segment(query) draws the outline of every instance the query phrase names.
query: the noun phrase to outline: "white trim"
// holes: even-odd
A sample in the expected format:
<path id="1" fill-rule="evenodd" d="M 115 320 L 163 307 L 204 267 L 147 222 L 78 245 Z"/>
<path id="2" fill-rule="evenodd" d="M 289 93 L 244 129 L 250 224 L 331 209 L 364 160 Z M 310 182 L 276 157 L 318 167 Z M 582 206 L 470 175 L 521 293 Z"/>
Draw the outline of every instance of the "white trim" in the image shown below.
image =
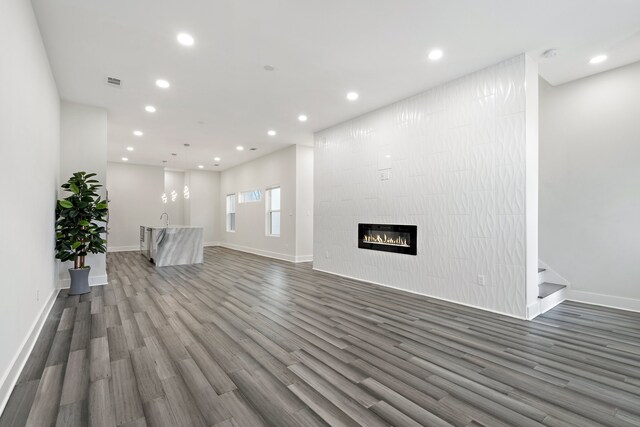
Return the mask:
<path id="1" fill-rule="evenodd" d="M 325 270 L 313 267 L 313 270 L 322 272 L 353 280 L 366 283 L 380 286 L 397 290 L 408 293 L 422 296 L 456 304 L 464 306 L 478 309 L 489 312 L 523 320 L 528 320 L 526 318 L 503 312 L 482 307 L 445 298 L 435 296 L 400 288 L 393 286 L 381 283 L 366 280 Z"/>
<path id="2" fill-rule="evenodd" d="M 53 289 L 49 299 L 32 325 L 29 332 L 22 343 L 8 368 L 0 381 L 0 414 L 3 412 L 11 394 L 24 367 L 32 351 L 59 292 L 59 289 Z"/>
<path id="3" fill-rule="evenodd" d="M 629 311 L 640 312 L 640 299 L 622 297 L 616 296 L 569 289 L 567 295 L 567 299 L 573 301 L 619 309 Z"/>
<path id="4" fill-rule="evenodd" d="M 132 246 L 112 246 L 108 247 L 107 252 L 122 252 L 133 251 L 137 251 L 141 250 L 139 245 L 134 245 Z"/>
<path id="5" fill-rule="evenodd" d="M 293 255 L 285 254 L 257 249 L 229 243 L 225 242 L 220 242 L 219 246 L 234 250 L 245 252 L 270 258 L 282 260 L 294 263 L 299 262 L 305 262 L 303 261 L 297 261 L 297 257 Z"/>
<path id="6" fill-rule="evenodd" d="M 532 320 L 541 314 L 541 310 L 540 303 L 539 301 L 534 302 L 534 303 L 527 306 L 526 309 L 527 320 Z"/>
<path id="7" fill-rule="evenodd" d="M 90 276 L 88 280 L 89 282 L 89 286 L 93 286 L 106 285 L 108 284 L 108 275 L 102 275 L 100 276 Z M 68 289 L 70 286 L 70 278 L 60 278 L 58 284 L 60 289 Z"/>
<path id="8" fill-rule="evenodd" d="M 295 261 L 296 263 L 311 262 L 313 261 L 313 255 L 299 255 L 295 257 Z"/>
<path id="9" fill-rule="evenodd" d="M 210 247 L 221 246 L 221 242 L 215 241 L 211 242 L 204 242 L 204 247 Z"/>
<path id="10" fill-rule="evenodd" d="M 527 319 L 532 320 L 538 316 L 550 310 L 567 299 L 567 294 L 568 288 L 563 288 L 558 291 L 553 293 L 542 299 L 538 298 L 537 301 L 527 307 Z"/>

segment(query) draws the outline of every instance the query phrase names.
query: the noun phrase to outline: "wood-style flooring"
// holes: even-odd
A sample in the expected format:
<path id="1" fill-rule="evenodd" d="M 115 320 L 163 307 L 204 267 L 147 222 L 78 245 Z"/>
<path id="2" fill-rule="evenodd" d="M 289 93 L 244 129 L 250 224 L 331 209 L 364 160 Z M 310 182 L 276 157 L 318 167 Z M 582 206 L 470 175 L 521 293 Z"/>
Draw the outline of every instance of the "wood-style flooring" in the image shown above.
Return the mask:
<path id="1" fill-rule="evenodd" d="M 220 248 L 207 248 L 203 265 L 155 268 L 136 252 L 108 254 L 109 284 L 81 297 L 60 294 L 0 420 L 0 426 L 217 426 L 221 427 L 276 426 L 480 426 L 640 426 L 640 314 L 566 302 L 531 323 L 441 301 L 313 271 L 309 263 L 298 265 Z"/>

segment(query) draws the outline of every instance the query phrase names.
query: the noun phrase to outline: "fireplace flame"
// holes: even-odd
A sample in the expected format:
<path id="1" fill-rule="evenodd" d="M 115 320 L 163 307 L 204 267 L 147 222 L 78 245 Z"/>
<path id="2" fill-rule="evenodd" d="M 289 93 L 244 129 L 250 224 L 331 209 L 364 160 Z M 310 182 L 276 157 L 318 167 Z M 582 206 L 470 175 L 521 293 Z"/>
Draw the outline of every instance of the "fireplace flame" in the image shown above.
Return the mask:
<path id="1" fill-rule="evenodd" d="M 405 239 L 399 236 L 397 238 L 393 238 L 389 237 L 385 233 L 381 235 L 379 234 L 364 234 L 364 242 L 369 243 L 391 245 L 400 246 L 404 246 L 408 247 L 407 239 Z"/>

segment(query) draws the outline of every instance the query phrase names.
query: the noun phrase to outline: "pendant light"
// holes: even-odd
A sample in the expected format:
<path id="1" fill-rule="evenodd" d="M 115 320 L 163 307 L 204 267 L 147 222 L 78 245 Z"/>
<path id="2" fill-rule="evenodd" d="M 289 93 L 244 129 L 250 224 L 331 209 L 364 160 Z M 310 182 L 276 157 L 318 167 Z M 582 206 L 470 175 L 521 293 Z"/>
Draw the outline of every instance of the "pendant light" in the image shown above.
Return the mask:
<path id="1" fill-rule="evenodd" d="M 186 163 L 185 172 L 185 180 L 189 178 L 188 177 L 186 173 L 186 171 L 188 171 L 189 164 L 188 157 L 188 150 L 190 146 L 191 145 L 186 143 L 184 144 L 185 150 L 185 159 Z M 190 198 L 190 194 L 189 187 L 186 181 L 184 187 L 183 191 L 183 195 L 184 199 L 188 199 Z"/>
<path id="2" fill-rule="evenodd" d="M 163 204 L 167 204 L 168 200 L 168 198 L 166 192 L 167 191 L 163 192 L 162 197 L 161 195 L 161 199 L 163 203 Z M 165 160 L 162 161 L 163 165 L 166 165 L 167 161 Z M 164 167 L 163 170 L 164 172 Z"/>

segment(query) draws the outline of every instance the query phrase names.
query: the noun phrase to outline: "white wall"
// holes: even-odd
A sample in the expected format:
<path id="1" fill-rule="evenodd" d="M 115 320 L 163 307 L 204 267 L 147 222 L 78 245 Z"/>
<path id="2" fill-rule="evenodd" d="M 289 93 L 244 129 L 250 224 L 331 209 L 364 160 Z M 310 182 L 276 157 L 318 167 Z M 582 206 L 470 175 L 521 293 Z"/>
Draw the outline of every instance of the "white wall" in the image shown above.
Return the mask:
<path id="1" fill-rule="evenodd" d="M 480 71 L 316 134 L 315 139 L 314 195 L 315 201 L 314 235 L 314 268 L 519 317 L 526 317 L 526 233 L 525 229 L 526 155 L 525 114 L 526 110 L 525 57 L 520 56 Z M 357 249 L 357 224 L 361 222 L 413 224 L 418 225 L 418 256 L 411 256 Z M 380 180 L 379 172 L 390 169 L 390 180 Z M 485 275 L 485 286 L 478 285 L 478 275 Z"/>
<path id="2" fill-rule="evenodd" d="M 313 258 L 313 155 L 313 147 L 297 146 L 296 157 L 296 230 L 296 252 L 300 261 L 311 261 Z"/>
<path id="3" fill-rule="evenodd" d="M 96 173 L 96 178 L 103 186 L 98 193 L 104 198 L 106 194 L 107 144 L 107 113 L 105 109 L 63 101 L 60 110 L 60 137 L 61 141 L 60 154 L 60 182 L 66 182 L 73 173 L 80 171 Z M 107 284 L 106 263 L 106 254 L 89 254 L 86 259 L 86 265 L 91 266 L 89 282 L 92 285 Z M 69 287 L 69 277 L 68 268 L 73 268 L 73 262 L 61 263 L 59 275 L 61 287 Z M 68 197 L 69 193 L 60 189 L 59 194 L 60 198 Z"/>
<path id="4" fill-rule="evenodd" d="M 163 167 L 137 165 L 109 162 L 107 166 L 108 188 L 110 201 L 108 247 L 108 251 L 138 250 L 140 245 L 139 240 L 139 226 L 144 225 L 162 225 L 164 220 L 160 221 L 160 216 L 165 209 L 161 196 L 164 191 L 164 171 Z"/>
<path id="5" fill-rule="evenodd" d="M 188 213 L 187 222 L 190 226 L 203 226 L 204 239 L 205 245 L 216 245 L 219 239 L 219 230 L 218 225 L 224 217 L 224 212 L 220 208 L 220 173 L 212 171 L 187 171 L 187 175 L 190 188 L 190 197 L 186 204 Z"/>
<path id="6" fill-rule="evenodd" d="M 291 261 L 305 261 L 303 257 L 297 259 L 296 246 L 296 175 L 297 147 L 294 145 L 222 172 L 220 180 L 220 210 L 222 214 L 219 225 L 221 232 L 221 244 L 227 247 Z M 275 237 L 266 235 L 266 211 L 264 199 L 259 202 L 237 204 L 236 215 L 236 232 L 227 232 L 225 225 L 225 198 L 228 194 L 257 189 L 264 191 L 267 187 L 280 186 L 281 190 L 281 236 Z"/>
<path id="7" fill-rule="evenodd" d="M 4 161 L 0 173 L 0 180 L 5 183 L 0 212 L 3 225 L 0 229 L 0 288 L 2 295 L 0 302 L 0 413 L 4 407 L 13 387 L 57 292 L 57 266 L 54 256 L 54 212 L 59 182 L 60 116 L 59 97 L 30 2 L 19 0 L 3 0 L 0 4 L 0 51 L 3 55 L 0 70 L 0 158 Z"/>
<path id="8" fill-rule="evenodd" d="M 218 240 L 218 221 L 222 214 L 219 207 L 219 191 L 220 173 L 211 171 L 165 171 L 163 167 L 148 166 L 125 163 L 109 162 L 107 171 L 110 206 L 110 217 L 108 247 L 108 251 L 120 251 L 137 250 L 139 246 L 139 226 L 144 225 L 164 225 L 165 219 L 160 219 L 161 214 L 167 211 L 171 225 L 195 225 L 203 227 L 205 244 L 215 245 Z M 184 182 L 189 182 L 190 198 L 185 200 L 183 194 Z M 170 192 L 174 188 L 178 194 L 175 202 L 171 202 Z M 161 195 L 166 191 L 168 199 L 167 204 L 162 203 Z"/>
<path id="9" fill-rule="evenodd" d="M 540 259 L 570 282 L 569 298 L 640 311 L 640 198 L 640 62 L 563 85 L 554 87 L 541 80 L 540 107 Z"/>

